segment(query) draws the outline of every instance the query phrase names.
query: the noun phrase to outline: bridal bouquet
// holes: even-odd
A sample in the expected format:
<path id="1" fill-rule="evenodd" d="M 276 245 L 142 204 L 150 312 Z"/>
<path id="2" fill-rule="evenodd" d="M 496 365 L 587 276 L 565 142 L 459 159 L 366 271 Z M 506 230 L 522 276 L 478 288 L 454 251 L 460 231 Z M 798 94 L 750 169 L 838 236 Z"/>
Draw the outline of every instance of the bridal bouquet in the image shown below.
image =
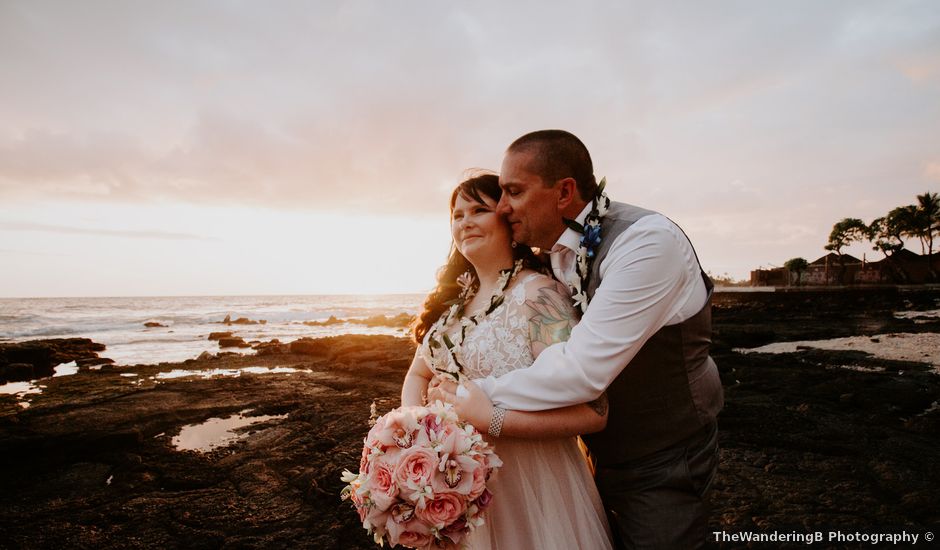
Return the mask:
<path id="1" fill-rule="evenodd" d="M 365 528 L 381 546 L 386 539 L 392 546 L 400 544 L 412 548 L 456 547 L 470 531 L 483 524 L 482 514 L 491 501 L 492 495 L 485 486 L 490 474 L 503 463 L 472 425 L 459 421 L 451 405 L 437 402 L 423 407 L 399 407 L 379 418 L 365 438 L 358 475 L 345 470 L 341 480 L 348 484 L 342 491 L 342 497 L 352 501 Z"/>

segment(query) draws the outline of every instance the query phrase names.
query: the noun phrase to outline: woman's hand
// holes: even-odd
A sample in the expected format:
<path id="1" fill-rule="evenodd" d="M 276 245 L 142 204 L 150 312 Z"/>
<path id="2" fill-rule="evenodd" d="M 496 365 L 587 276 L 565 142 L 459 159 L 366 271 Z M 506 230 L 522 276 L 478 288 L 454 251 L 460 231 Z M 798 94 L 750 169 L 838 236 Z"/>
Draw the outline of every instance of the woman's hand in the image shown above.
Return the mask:
<path id="1" fill-rule="evenodd" d="M 439 376 L 435 376 L 428 384 L 427 393 L 427 403 L 433 403 L 438 400 L 447 403 L 455 404 L 456 400 L 456 384 L 452 379 Z"/>
<path id="2" fill-rule="evenodd" d="M 488 430 L 493 411 L 493 405 L 486 393 L 471 381 L 465 381 L 462 385 L 466 392 L 465 396 L 457 397 L 457 384 L 453 380 L 448 378 L 444 379 L 436 377 L 428 386 L 428 401 L 433 402 L 438 400 L 455 405 L 455 411 L 460 419 L 468 422 L 481 432 L 485 434 Z"/>
<path id="3" fill-rule="evenodd" d="M 470 381 L 466 381 L 462 385 L 467 392 L 467 396 L 457 399 L 455 406 L 458 417 L 470 423 L 479 431 L 484 434 L 488 431 L 493 412 L 493 405 L 487 394 L 474 383 Z"/>

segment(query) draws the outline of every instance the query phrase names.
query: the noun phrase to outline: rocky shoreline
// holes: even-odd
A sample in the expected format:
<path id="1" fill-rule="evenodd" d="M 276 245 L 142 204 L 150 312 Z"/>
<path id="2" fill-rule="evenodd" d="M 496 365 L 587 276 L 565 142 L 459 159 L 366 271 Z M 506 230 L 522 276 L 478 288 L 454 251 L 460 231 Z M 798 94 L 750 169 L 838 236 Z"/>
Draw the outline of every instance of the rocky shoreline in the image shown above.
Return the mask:
<path id="1" fill-rule="evenodd" d="M 338 499 L 341 469 L 357 467 L 370 404 L 375 401 L 380 413 L 396 406 L 401 382 L 415 346 L 402 337 L 351 335 L 283 344 L 249 356 L 221 353 L 179 363 L 79 369 L 74 375 L 42 379 L 41 394 L 31 395 L 27 409 L 14 397 L 0 394 L 0 540 L 14 548 L 272 548 L 373 548 L 349 506 Z M 882 525 L 924 531 L 940 522 L 940 505 L 934 491 L 940 484 L 940 377 L 925 363 L 879 359 L 861 352 L 806 349 L 778 355 L 739 353 L 733 350 L 776 342 L 893 333 L 940 333 L 940 318 L 898 318 L 894 312 L 940 308 L 940 292 L 879 291 L 826 293 L 741 293 L 716 295 L 714 355 L 721 369 L 727 404 L 720 418 L 721 469 L 715 484 L 710 530 L 730 532 L 852 529 L 866 531 Z M 173 440 L 185 426 L 238 415 L 248 418 L 272 418 L 241 429 L 239 442 L 203 453 L 176 450 Z M 715 547 L 745 547 L 740 543 L 723 542 Z"/>

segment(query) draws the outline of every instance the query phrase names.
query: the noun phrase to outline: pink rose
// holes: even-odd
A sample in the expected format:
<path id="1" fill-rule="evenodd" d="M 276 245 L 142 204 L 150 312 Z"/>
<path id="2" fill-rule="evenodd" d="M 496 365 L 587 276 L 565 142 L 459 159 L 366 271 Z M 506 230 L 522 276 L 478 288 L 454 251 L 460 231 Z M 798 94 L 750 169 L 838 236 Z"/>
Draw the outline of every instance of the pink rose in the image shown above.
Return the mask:
<path id="1" fill-rule="evenodd" d="M 468 534 L 466 518 L 461 517 L 440 531 L 440 533 L 445 539 L 436 542 L 440 548 L 457 547 L 463 539 Z"/>
<path id="2" fill-rule="evenodd" d="M 488 489 L 484 489 L 484 490 L 481 494 L 474 502 L 478 507 L 481 511 L 486 509 L 490 504 L 492 500 L 492 493 Z"/>
<path id="3" fill-rule="evenodd" d="M 365 516 L 362 520 L 364 524 L 367 523 L 379 534 L 384 534 L 390 513 L 386 510 L 382 510 L 376 506 L 373 506 L 366 509 Z"/>
<path id="4" fill-rule="evenodd" d="M 418 518 L 435 527 L 441 529 L 457 520 L 465 511 L 465 498 L 458 494 L 446 492 L 435 494 L 434 498 L 427 501 L 425 507 L 416 509 L 416 514 Z"/>
<path id="5" fill-rule="evenodd" d="M 476 469 L 473 470 L 471 487 L 467 496 L 471 501 L 477 498 L 483 493 L 486 488 L 487 476 L 487 469 L 483 466 L 478 465 Z"/>
<path id="6" fill-rule="evenodd" d="M 430 529 L 425 523 L 415 517 L 409 521 L 400 523 L 395 521 L 390 515 L 386 523 L 387 535 L 392 546 L 399 544 L 410 547 L 417 548 L 422 548 L 428 546 L 432 542 L 433 537 L 430 533 Z"/>
<path id="7" fill-rule="evenodd" d="M 427 534 L 420 533 L 413 531 L 404 531 L 399 538 L 399 543 L 404 546 L 419 549 L 423 549 L 428 547 L 434 539 L 429 533 Z"/>
<path id="8" fill-rule="evenodd" d="M 351 500 L 354 504 L 355 508 L 359 515 L 360 521 L 364 521 L 367 515 L 368 507 L 364 505 L 362 499 L 358 494 L 356 490 L 352 490 L 349 494 Z"/>
<path id="9" fill-rule="evenodd" d="M 402 487 L 408 486 L 409 482 L 418 487 L 422 487 L 428 484 L 436 471 L 438 464 L 437 453 L 425 447 L 416 446 L 402 452 L 398 459 L 398 465 L 394 472 L 394 480 Z"/>
<path id="10" fill-rule="evenodd" d="M 393 467 L 388 464 L 383 460 L 377 459 L 372 464 L 371 472 L 368 474 L 370 493 L 370 497 L 377 507 L 383 510 L 387 510 L 394 500 L 398 493 L 398 487 L 394 480 Z"/>

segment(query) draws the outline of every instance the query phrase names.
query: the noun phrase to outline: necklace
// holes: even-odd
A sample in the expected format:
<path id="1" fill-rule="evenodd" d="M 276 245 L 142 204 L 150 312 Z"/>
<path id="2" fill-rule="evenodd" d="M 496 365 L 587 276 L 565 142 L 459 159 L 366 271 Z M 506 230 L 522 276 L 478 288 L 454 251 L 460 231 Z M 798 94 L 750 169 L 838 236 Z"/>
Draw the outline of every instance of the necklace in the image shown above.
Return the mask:
<path id="1" fill-rule="evenodd" d="M 474 276 L 468 271 L 458 277 L 457 282 L 463 289 L 457 299 L 450 303 L 450 308 L 434 324 L 429 332 L 428 341 L 432 369 L 437 372 L 451 376 L 460 383 L 463 377 L 462 346 L 468 328 L 476 325 L 501 305 L 505 299 L 505 291 L 523 267 L 523 261 L 520 259 L 515 261 L 511 269 L 501 270 L 494 292 L 490 298 L 488 307 L 470 317 L 464 317 L 463 312 L 476 292 L 473 288 Z M 446 333 L 454 322 L 459 322 L 462 328 L 451 337 Z"/>
<path id="2" fill-rule="evenodd" d="M 589 300 L 586 292 L 590 275 L 590 269 L 596 255 L 595 251 L 601 240 L 601 220 L 608 210 L 610 205 L 610 198 L 603 192 L 606 185 L 606 178 L 602 178 L 592 202 L 592 209 L 585 218 L 584 226 L 572 219 L 562 218 L 566 225 L 573 230 L 581 234 L 579 246 L 576 255 L 576 277 L 571 277 L 567 282 L 573 298 L 575 307 L 579 307 L 582 313 L 586 312 Z"/>

